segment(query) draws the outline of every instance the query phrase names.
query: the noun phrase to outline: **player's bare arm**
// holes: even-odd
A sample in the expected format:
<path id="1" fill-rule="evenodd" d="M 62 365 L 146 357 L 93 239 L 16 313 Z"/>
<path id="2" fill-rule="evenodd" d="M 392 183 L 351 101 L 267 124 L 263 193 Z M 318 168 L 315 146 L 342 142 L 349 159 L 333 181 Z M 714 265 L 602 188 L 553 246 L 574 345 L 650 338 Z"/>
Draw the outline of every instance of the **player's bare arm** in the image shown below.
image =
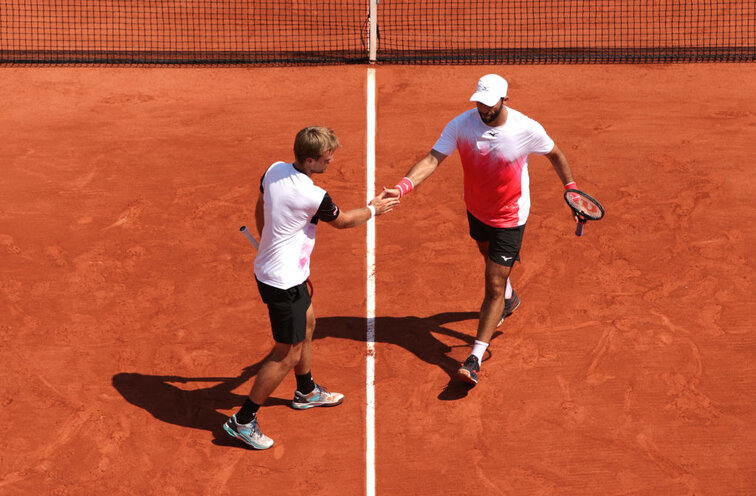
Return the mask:
<path id="1" fill-rule="evenodd" d="M 560 150 L 558 146 L 555 145 L 551 152 L 547 153 L 546 155 L 555 171 L 561 179 L 563 184 L 565 185 L 574 181 L 570 166 L 564 153 Z"/>
<path id="2" fill-rule="evenodd" d="M 341 212 L 336 218 L 327 223 L 336 228 L 341 229 L 355 227 L 368 221 L 373 215 L 377 216 L 382 215 L 390 211 L 400 203 L 398 197 L 389 197 L 382 193 L 370 201 L 369 206 Z"/>
<path id="3" fill-rule="evenodd" d="M 264 224 L 264 202 L 263 195 L 264 194 L 260 193 L 256 204 L 255 211 L 255 216 L 256 226 L 259 234 L 261 235 L 263 230 Z"/>
<path id="4" fill-rule="evenodd" d="M 565 187 L 575 187 L 574 179 L 568 162 L 562 151 L 555 145 L 551 152 L 546 155 L 553 167 Z M 572 212 L 572 217 L 575 222 L 579 222 L 579 218 L 576 213 Z"/>
<path id="5" fill-rule="evenodd" d="M 416 187 L 431 175 L 447 156 L 437 151 L 432 149 L 428 154 L 410 168 L 407 174 L 397 186 L 393 188 L 384 188 L 384 194 L 390 197 L 401 197 L 415 187 Z"/>

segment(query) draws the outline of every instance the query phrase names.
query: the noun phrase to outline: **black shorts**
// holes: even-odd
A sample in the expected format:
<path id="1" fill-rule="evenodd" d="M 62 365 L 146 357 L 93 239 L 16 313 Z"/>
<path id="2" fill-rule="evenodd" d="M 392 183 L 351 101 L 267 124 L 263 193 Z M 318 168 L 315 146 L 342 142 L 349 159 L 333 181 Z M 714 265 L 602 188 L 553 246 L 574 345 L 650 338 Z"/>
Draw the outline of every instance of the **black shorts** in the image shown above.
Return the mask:
<path id="1" fill-rule="evenodd" d="M 469 232 L 471 237 L 476 241 L 489 243 L 488 255 L 491 260 L 498 264 L 511 267 L 515 262 L 520 260 L 519 253 L 521 248 L 525 225 L 509 228 L 498 228 L 490 226 L 477 219 L 468 211 Z"/>
<path id="2" fill-rule="evenodd" d="M 296 344 L 305 340 L 306 333 L 306 313 L 311 304 L 311 296 L 305 283 L 283 290 L 263 283 L 256 279 L 259 292 L 263 301 L 267 305 L 274 340 L 279 343 L 288 344 Z"/>

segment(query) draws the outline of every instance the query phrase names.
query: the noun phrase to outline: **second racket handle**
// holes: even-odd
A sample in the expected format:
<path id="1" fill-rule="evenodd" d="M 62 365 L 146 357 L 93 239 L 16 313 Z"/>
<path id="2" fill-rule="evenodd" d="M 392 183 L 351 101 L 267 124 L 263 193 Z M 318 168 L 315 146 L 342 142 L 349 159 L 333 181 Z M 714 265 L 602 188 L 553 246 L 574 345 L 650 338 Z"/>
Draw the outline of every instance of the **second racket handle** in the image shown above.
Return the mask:
<path id="1" fill-rule="evenodd" d="M 575 234 L 577 236 L 581 236 L 583 235 L 583 231 L 586 221 L 582 220 L 579 220 L 577 224 Z"/>

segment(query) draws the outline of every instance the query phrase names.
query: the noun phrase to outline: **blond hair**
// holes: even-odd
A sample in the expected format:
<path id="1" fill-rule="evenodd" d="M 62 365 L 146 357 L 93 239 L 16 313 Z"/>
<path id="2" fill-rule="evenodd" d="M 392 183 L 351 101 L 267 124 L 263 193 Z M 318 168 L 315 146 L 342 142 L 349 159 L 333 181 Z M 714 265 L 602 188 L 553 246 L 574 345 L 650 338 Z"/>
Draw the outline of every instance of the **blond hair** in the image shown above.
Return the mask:
<path id="1" fill-rule="evenodd" d="M 311 126 L 302 129 L 297 133 L 294 144 L 294 150 L 295 158 L 298 163 L 303 163 L 307 158 L 318 159 L 326 153 L 330 151 L 335 151 L 339 146 L 339 142 L 333 130 L 323 127 L 315 126 Z"/>

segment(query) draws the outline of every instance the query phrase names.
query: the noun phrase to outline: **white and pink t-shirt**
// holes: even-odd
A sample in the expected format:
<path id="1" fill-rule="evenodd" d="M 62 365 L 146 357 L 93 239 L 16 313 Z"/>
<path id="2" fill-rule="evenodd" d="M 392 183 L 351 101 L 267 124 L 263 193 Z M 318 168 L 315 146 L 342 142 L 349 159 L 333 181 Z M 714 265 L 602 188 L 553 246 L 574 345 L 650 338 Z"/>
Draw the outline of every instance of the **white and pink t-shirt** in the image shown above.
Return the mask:
<path id="1" fill-rule="evenodd" d="M 270 166 L 262 180 L 263 198 L 265 205 L 264 225 L 259 250 L 255 259 L 254 269 L 257 279 L 266 284 L 281 289 L 287 289 L 302 283 L 310 276 L 310 257 L 315 244 L 316 225 L 313 221 L 327 192 L 314 184 L 310 177 L 294 168 L 293 163 L 277 162 Z"/>
<path id="2" fill-rule="evenodd" d="M 530 200 L 528 166 L 528 155 L 532 153 L 544 155 L 554 150 L 554 142 L 539 123 L 519 112 L 507 107 L 508 114 L 506 122 L 502 126 L 490 127 L 482 121 L 476 108 L 461 114 L 447 124 L 433 149 L 447 156 L 452 154 L 455 149 L 459 151 L 464 173 L 464 198 L 468 211 L 479 220 L 493 227 L 514 227 L 525 224 L 530 211 Z"/>

